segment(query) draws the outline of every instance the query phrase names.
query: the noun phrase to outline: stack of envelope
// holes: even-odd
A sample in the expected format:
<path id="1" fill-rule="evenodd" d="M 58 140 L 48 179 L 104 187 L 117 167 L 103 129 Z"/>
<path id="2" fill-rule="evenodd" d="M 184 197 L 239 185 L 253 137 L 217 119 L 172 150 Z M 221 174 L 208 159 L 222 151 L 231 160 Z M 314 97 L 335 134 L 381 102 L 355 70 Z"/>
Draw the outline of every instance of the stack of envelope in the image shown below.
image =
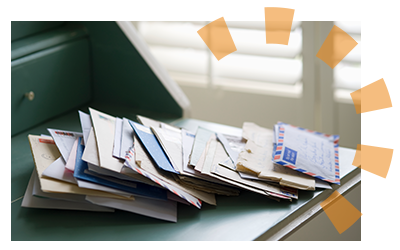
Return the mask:
<path id="1" fill-rule="evenodd" d="M 79 111 L 82 132 L 68 131 L 52 128 L 48 128 L 49 135 L 28 135 L 36 168 L 33 172 L 22 202 L 23 207 L 82 210 L 102 212 L 112 212 L 117 209 L 172 222 L 177 222 L 177 203 L 181 203 L 199 208 L 205 203 L 216 206 L 216 195 L 237 196 L 244 189 L 278 201 L 298 199 L 298 189 L 311 190 L 318 188 L 331 188 L 329 183 L 339 184 L 338 136 L 331 136 L 280 123 L 270 130 L 249 122 L 244 122 L 242 137 L 219 133 L 200 127 L 195 133 L 141 116 L 137 116 L 138 123 L 126 118 L 120 118 L 89 108 L 90 114 Z"/>

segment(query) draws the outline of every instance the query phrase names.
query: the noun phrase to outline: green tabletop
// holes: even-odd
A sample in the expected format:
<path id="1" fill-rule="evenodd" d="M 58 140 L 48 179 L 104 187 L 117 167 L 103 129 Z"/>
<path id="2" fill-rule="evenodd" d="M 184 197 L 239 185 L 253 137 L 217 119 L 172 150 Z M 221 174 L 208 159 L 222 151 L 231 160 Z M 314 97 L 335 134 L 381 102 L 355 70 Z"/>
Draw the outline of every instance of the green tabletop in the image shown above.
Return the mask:
<path id="1" fill-rule="evenodd" d="M 316 200 L 325 191 L 321 190 L 311 191 L 299 191 L 299 200 L 277 202 L 255 193 L 244 191 L 237 197 L 217 196 L 217 206 L 204 204 L 201 210 L 189 205 L 178 204 L 178 223 L 172 223 L 159 220 L 123 211 L 117 210 L 113 213 L 25 208 L 21 207 L 22 199 L 14 201 L 24 195 L 31 173 L 34 169 L 34 165 L 27 136 L 29 134 L 48 134 L 46 128 L 56 128 L 81 132 L 78 113 L 74 111 L 47 122 L 13 137 L 11 141 L 11 201 L 11 235 L 11 240 L 253 240 L 268 231 L 275 225 L 312 201 Z M 218 132 L 241 135 L 241 129 L 192 119 L 181 119 L 171 123 L 182 127 L 195 132 L 198 125 Z M 357 169 L 351 165 L 355 150 L 340 148 L 341 178 Z M 119 111 L 113 113 L 113 108 L 103 109 L 98 106 L 92 106 L 112 115 L 123 116 L 135 120 L 135 114 L 148 115 L 137 111 L 114 109 Z M 153 117 L 168 122 L 172 120 L 167 117 Z M 87 112 L 87 108 L 81 110 Z"/>

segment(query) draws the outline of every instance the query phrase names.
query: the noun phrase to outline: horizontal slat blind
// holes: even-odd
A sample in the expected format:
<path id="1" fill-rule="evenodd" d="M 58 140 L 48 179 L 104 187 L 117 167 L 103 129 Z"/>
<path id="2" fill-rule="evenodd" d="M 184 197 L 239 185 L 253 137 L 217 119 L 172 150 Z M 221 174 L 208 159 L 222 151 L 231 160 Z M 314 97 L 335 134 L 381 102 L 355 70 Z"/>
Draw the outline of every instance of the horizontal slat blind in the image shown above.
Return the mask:
<path id="1" fill-rule="evenodd" d="M 342 21 L 338 21 L 333 23 L 343 30 L 355 39 L 358 44 L 334 69 L 334 84 L 335 88 L 339 89 L 343 89 L 356 90 L 361 88 L 361 22 Z"/>
<path id="2" fill-rule="evenodd" d="M 225 57 L 219 61 L 212 55 L 203 41 L 198 34 L 197 31 L 206 25 L 206 22 L 139 22 L 138 28 L 140 33 L 148 44 L 151 52 L 170 73 L 172 77 L 180 75 L 192 76 L 193 79 L 200 77 L 211 80 L 213 85 L 218 85 L 219 80 L 223 80 L 225 85 L 228 79 L 250 81 L 293 85 L 301 81 L 302 75 L 302 61 L 301 57 L 302 47 L 302 37 L 301 22 L 293 22 L 291 34 L 288 45 L 266 44 L 265 31 L 265 22 L 232 22 L 228 21 L 227 24 L 237 49 L 237 51 Z"/>

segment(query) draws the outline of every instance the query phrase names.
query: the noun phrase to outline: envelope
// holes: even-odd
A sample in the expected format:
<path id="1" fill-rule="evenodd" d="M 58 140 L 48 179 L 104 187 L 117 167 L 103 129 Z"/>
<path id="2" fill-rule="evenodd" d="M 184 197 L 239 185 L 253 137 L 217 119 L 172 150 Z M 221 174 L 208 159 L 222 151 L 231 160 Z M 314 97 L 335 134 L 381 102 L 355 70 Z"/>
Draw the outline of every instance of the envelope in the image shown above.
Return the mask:
<path id="1" fill-rule="evenodd" d="M 205 148 L 207 143 L 212 135 L 216 134 L 212 131 L 208 130 L 201 127 L 198 127 L 195 137 L 194 142 L 190 156 L 189 166 L 190 165 L 194 167 L 196 166 L 199 159 Z"/>
<path id="2" fill-rule="evenodd" d="M 182 167 L 183 165 L 183 170 L 181 174 L 184 174 L 189 173 L 194 174 L 194 172 L 193 168 L 190 168 L 188 167 L 189 163 L 189 158 L 193 145 L 195 137 L 195 134 L 191 133 L 191 132 L 184 129 L 181 129 L 182 147 L 182 161 L 183 159 Z"/>
<path id="3" fill-rule="evenodd" d="M 154 184 L 146 178 L 140 175 L 135 172 L 135 175 L 132 175 L 132 172 L 127 172 L 125 167 L 122 168 L 120 173 L 118 173 L 114 171 L 102 168 L 101 167 L 102 170 L 99 169 L 98 164 L 99 166 L 98 153 L 96 144 L 96 140 L 92 128 L 89 135 L 88 142 L 85 148 L 82 156 L 82 160 L 86 161 L 88 164 L 88 169 L 95 172 L 100 172 L 100 170 L 102 174 L 105 174 L 114 176 L 119 175 L 120 178 L 124 176 L 130 177 L 136 181 L 150 185 Z"/>
<path id="4" fill-rule="evenodd" d="M 141 167 L 144 166 L 147 168 L 147 162 L 141 161 L 137 163 L 140 164 L 140 167 L 131 161 L 127 159 L 126 163 L 132 170 L 136 171 L 146 177 L 153 181 L 159 185 L 165 188 L 179 197 L 185 200 L 198 208 L 201 208 L 201 201 L 195 197 L 189 194 L 178 187 L 175 186 L 170 184 L 172 181 L 166 182 L 164 177 L 163 176 L 148 172 Z M 132 156 L 134 153 L 132 149 L 131 148 L 130 153 Z"/>
<path id="5" fill-rule="evenodd" d="M 271 151 L 272 153 L 272 139 L 271 142 L 271 149 L 257 145 L 256 143 L 249 139 L 246 144 L 245 149 L 239 155 L 236 166 L 236 170 L 240 172 L 257 175 L 263 170 L 263 168 L 268 165 L 270 161 L 269 157 L 272 155 L 268 153 Z"/>
<path id="6" fill-rule="evenodd" d="M 201 207 L 201 201 L 205 202 L 212 205 L 216 205 L 215 195 L 207 193 L 187 187 L 175 181 L 174 177 L 172 177 L 172 173 L 167 172 L 163 172 L 157 169 L 149 158 L 145 152 L 143 147 L 137 140 L 135 135 L 134 142 L 134 152 L 131 150 L 130 154 L 135 156 L 136 163 L 140 166 L 140 169 L 134 166 L 137 164 L 132 164 L 132 160 L 128 158 L 126 162 L 129 163 L 130 167 L 134 170 L 140 173 L 141 170 L 143 170 L 150 174 L 147 178 L 156 177 L 155 182 L 160 185 L 165 184 L 165 188 L 166 188 L 181 197 L 185 199 L 192 204 L 199 208 Z M 176 190 L 175 192 L 171 190 Z"/>
<path id="7" fill-rule="evenodd" d="M 132 194 L 127 192 L 126 192 L 116 189 L 90 182 L 81 180 L 77 180 L 77 183 L 79 187 L 87 189 L 97 190 L 115 194 L 121 196 L 126 197 L 131 199 L 129 200 L 133 200 L 132 198 Z"/>
<path id="8" fill-rule="evenodd" d="M 239 174 L 236 172 L 216 164 L 212 170 L 212 173 L 216 174 L 227 179 L 229 179 L 235 182 L 257 189 L 264 191 L 269 195 L 274 196 L 280 198 L 289 199 L 291 198 L 298 199 L 298 194 L 296 189 L 288 189 L 281 187 L 274 186 L 267 183 L 245 179 L 241 178 Z"/>
<path id="9" fill-rule="evenodd" d="M 169 126 L 165 124 L 161 124 L 161 127 L 150 127 L 163 149 L 169 160 L 173 166 L 176 171 L 180 173 L 183 172 L 182 160 L 182 143 L 181 132 L 179 129 Z"/>
<path id="10" fill-rule="evenodd" d="M 114 158 L 112 154 L 113 152 L 113 148 L 115 129 L 115 118 L 107 114 L 98 111 L 91 108 L 89 108 L 91 118 L 96 139 L 99 158 L 99 166 L 108 169 L 118 172 L 120 172 L 123 166 L 123 162 L 118 159 Z"/>
<path id="11" fill-rule="evenodd" d="M 244 122 L 242 128 L 242 136 L 244 139 L 253 141 L 253 142 L 262 147 L 267 145 L 267 139 L 269 139 L 269 137 L 273 135 L 273 131 L 269 129 L 261 127 L 254 123 L 250 122 Z"/>
<path id="12" fill-rule="evenodd" d="M 88 203 L 84 203 L 74 202 L 63 200 L 58 199 L 40 198 L 33 196 L 33 188 L 35 179 L 38 179 L 37 173 L 34 169 L 31 176 L 20 207 L 39 208 L 55 209 L 72 210 L 94 211 L 103 212 L 112 212 L 115 210 L 113 209 L 96 205 Z"/>
<path id="13" fill-rule="evenodd" d="M 241 178 L 238 172 L 229 169 L 221 166 L 220 167 L 219 163 L 222 159 L 226 159 L 227 154 L 223 147 L 221 143 L 215 139 L 210 139 L 208 150 L 210 152 L 206 152 L 206 155 L 203 168 L 202 169 L 202 174 L 214 175 L 218 175 L 223 178 L 232 180 L 236 183 L 240 183 L 253 188 L 259 189 L 263 191 L 269 195 L 288 199 L 293 198 L 297 198 L 297 190 L 292 194 L 287 195 L 286 193 L 281 190 L 281 188 L 270 185 L 266 183 L 246 180 Z"/>
<path id="14" fill-rule="evenodd" d="M 242 137 L 239 137 L 231 135 L 225 135 L 221 133 L 217 133 L 217 137 L 224 147 L 224 148 L 231 160 L 233 165 L 235 166 L 240 152 L 244 149 L 246 142 Z"/>
<path id="15" fill-rule="evenodd" d="M 67 162 L 72 148 L 76 138 L 84 136 L 82 134 L 82 133 L 75 132 L 48 128 L 48 130 L 51 135 L 61 154 L 65 161 Z"/>
<path id="16" fill-rule="evenodd" d="M 77 159 L 76 168 L 74 172 L 74 176 L 75 178 L 99 184 L 116 189 L 130 193 L 136 196 L 141 196 L 150 198 L 166 200 L 167 198 L 167 192 L 159 187 L 151 186 L 146 184 L 119 179 L 114 177 L 105 175 L 101 175 L 94 173 L 88 173 L 88 167 L 87 163 L 82 158 L 83 150 L 84 146 L 79 143 L 78 142 Z M 90 136 L 89 138 L 89 145 L 90 143 Z"/>
<path id="17" fill-rule="evenodd" d="M 274 135 L 273 131 L 259 126 L 253 123 L 249 123 L 245 122 L 243 126 L 244 135 L 248 140 L 243 151 L 239 155 L 236 166 L 237 171 L 257 176 L 263 179 L 279 182 L 280 185 L 298 189 L 309 190 L 315 190 L 315 179 L 306 175 L 278 165 L 273 163 L 272 159 Z"/>
<path id="18" fill-rule="evenodd" d="M 121 145 L 120 150 L 120 159 L 125 159 L 125 156 L 131 147 L 133 147 L 133 134 L 134 132 L 129 122 L 129 119 L 123 118 L 122 127 Z"/>
<path id="19" fill-rule="evenodd" d="M 128 193 L 115 189 L 84 181 L 75 179 L 72 172 L 66 169 L 65 168 L 65 163 L 62 157 L 59 158 L 47 167 L 41 175 L 44 176 L 59 180 L 76 184 L 81 188 L 97 190 L 115 194 L 126 197 L 131 199 L 132 194 Z M 74 154 L 76 158 L 76 151 L 71 151 L 71 155 Z"/>
<path id="20" fill-rule="evenodd" d="M 63 200 L 75 202 L 88 203 L 85 199 L 85 195 L 76 194 L 62 193 L 47 193 L 42 191 L 40 185 L 39 180 L 40 179 L 36 178 L 34 180 L 32 194 L 33 196 L 41 198 L 47 198 L 59 200 Z"/>
<path id="21" fill-rule="evenodd" d="M 119 196 L 114 194 L 93 190 L 84 189 L 80 188 L 75 184 L 48 178 L 42 175 L 48 166 L 61 156 L 54 142 L 51 138 L 32 135 L 28 135 L 29 140 L 33 157 L 35 163 L 36 169 L 40 183 L 41 188 L 43 192 L 69 193 L 78 194 L 98 196 L 108 197 L 122 199 L 126 199 L 126 197 Z"/>
<path id="22" fill-rule="evenodd" d="M 271 169 L 265 169 L 261 171 L 258 176 L 260 178 L 269 180 L 278 181 L 281 186 L 286 186 L 298 189 L 307 190 L 315 190 L 315 179 L 312 177 L 285 167 L 281 165 L 277 164 L 272 164 L 273 168 Z"/>
<path id="23" fill-rule="evenodd" d="M 215 146 L 213 143 L 213 150 L 210 150 L 210 144 L 212 144 L 215 140 L 216 139 L 215 134 L 212 134 L 209 138 L 201 155 L 194 168 L 197 171 L 201 173 L 203 173 L 203 168 L 206 160 L 207 154 L 208 152 L 212 152 L 212 155 L 215 151 Z"/>
<path id="24" fill-rule="evenodd" d="M 43 171 L 42 176 L 51 178 L 75 184 L 78 184 L 73 176 L 73 172 L 70 171 L 65 168 L 66 163 L 62 157 L 60 157 L 57 159 L 52 163 Z M 76 156 L 76 151 L 75 154 Z"/>
<path id="25" fill-rule="evenodd" d="M 84 141 L 84 145 L 86 145 L 89 134 L 90 131 L 92 127 L 92 123 L 89 115 L 81 111 L 78 111 L 79 114 L 82 131 Z"/>
<path id="26" fill-rule="evenodd" d="M 113 152 L 113 156 L 117 158 L 121 158 L 120 156 L 122 137 L 122 126 L 123 120 L 120 118 L 116 117 L 115 122 L 115 130 L 114 137 Z"/>
<path id="27" fill-rule="evenodd" d="M 82 156 L 82 159 L 87 162 L 94 165 L 98 166 L 100 165 L 96 139 L 93 128 L 92 128 L 89 133 L 88 139 Z"/>
<path id="28" fill-rule="evenodd" d="M 148 118 L 143 116 L 137 115 L 137 120 L 143 125 L 147 127 L 159 127 L 161 126 L 161 122 Z"/>
<path id="29" fill-rule="evenodd" d="M 174 168 L 158 141 L 156 137 L 152 132 L 150 128 L 138 123 L 133 122 L 129 121 L 138 139 L 145 149 L 147 153 L 151 156 L 157 167 L 165 171 L 173 173 L 178 173 L 178 171 Z"/>
<path id="30" fill-rule="evenodd" d="M 86 199 L 94 204 L 107 207 L 118 209 L 142 215 L 172 222 L 177 222 L 177 202 L 168 200 L 165 201 L 155 200 L 138 197 L 133 201 L 124 201 L 116 199 L 100 197 L 87 196 Z"/>
<path id="31" fill-rule="evenodd" d="M 233 186 L 230 184 L 213 177 L 206 175 L 201 174 L 201 172 L 195 171 L 193 167 L 189 166 L 189 156 L 194 142 L 195 134 L 192 133 L 182 128 L 182 138 L 183 164 L 183 171 L 179 177 L 182 181 L 183 179 L 185 183 L 192 182 L 193 184 L 197 184 L 201 183 L 203 185 L 207 185 L 211 188 L 217 188 L 221 189 L 221 185 L 228 186 Z M 219 194 L 228 195 L 227 193 L 214 192 Z M 236 195 L 238 192 L 233 192 L 236 194 L 229 194 L 232 195 Z M 189 178 L 185 178 L 181 175 L 187 176 Z M 213 182 L 215 184 L 209 184 Z"/>
<path id="32" fill-rule="evenodd" d="M 274 146 L 273 155 L 273 161 L 276 163 L 281 165 L 322 180 L 328 182 L 336 184 L 340 184 L 339 162 L 339 135 L 328 135 L 283 123 L 278 123 L 275 132 L 277 141 Z"/>
<path id="33" fill-rule="evenodd" d="M 77 146 L 79 139 L 79 137 L 77 137 L 73 145 L 67 161 L 65 165 L 65 168 L 72 172 L 74 171 L 76 159 L 76 154 Z"/>

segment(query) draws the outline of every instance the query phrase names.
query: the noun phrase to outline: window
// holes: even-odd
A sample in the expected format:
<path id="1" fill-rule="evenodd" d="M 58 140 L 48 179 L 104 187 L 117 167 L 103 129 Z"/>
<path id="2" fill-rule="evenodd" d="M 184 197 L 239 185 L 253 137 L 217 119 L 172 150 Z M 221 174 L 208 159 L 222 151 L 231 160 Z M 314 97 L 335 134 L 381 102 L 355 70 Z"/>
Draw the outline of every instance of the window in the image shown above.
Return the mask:
<path id="1" fill-rule="evenodd" d="M 333 73 L 335 92 L 335 100 L 341 102 L 353 103 L 350 97 L 350 93 L 361 88 L 361 22 L 343 21 L 337 21 L 333 23 L 351 36 L 358 44 L 338 65 L 334 68 Z"/>
<path id="2" fill-rule="evenodd" d="M 360 132 L 361 121 L 360 116 L 356 116 L 350 93 L 360 88 L 361 60 L 361 26 L 359 22 L 293 22 L 288 45 L 266 44 L 265 29 L 265 22 L 239 22 L 227 21 L 227 25 L 236 46 L 237 50 L 218 61 L 204 43 L 197 31 L 209 22 L 134 22 L 137 28 L 154 56 L 167 70 L 170 75 L 180 86 L 191 102 L 191 112 L 193 118 L 241 127 L 244 121 L 252 121 L 262 126 L 272 128 L 277 121 L 281 121 L 330 134 L 340 134 L 342 145 L 355 148 L 361 137 Z M 334 24 L 338 26 L 348 33 L 359 43 L 334 70 L 315 56 Z"/>
<path id="3" fill-rule="evenodd" d="M 341 88 L 345 89 L 356 90 L 360 88 L 361 84 L 361 26 L 360 22 L 345 22 L 334 22 L 334 24 L 340 28 L 353 37 L 353 38 L 358 44 L 334 69 L 334 83 L 336 88 Z"/>
<path id="4" fill-rule="evenodd" d="M 302 65 L 302 35 L 301 22 L 293 22 L 291 35 L 288 46 L 278 45 L 265 46 L 265 22 L 240 22 L 228 21 L 227 24 L 237 49 L 238 50 L 219 61 L 215 58 L 197 33 L 208 22 L 138 22 L 138 29 L 155 57 L 168 71 L 174 80 L 181 85 L 202 85 L 210 87 L 217 86 L 232 88 L 242 91 L 270 91 L 290 95 L 301 95 Z"/>

